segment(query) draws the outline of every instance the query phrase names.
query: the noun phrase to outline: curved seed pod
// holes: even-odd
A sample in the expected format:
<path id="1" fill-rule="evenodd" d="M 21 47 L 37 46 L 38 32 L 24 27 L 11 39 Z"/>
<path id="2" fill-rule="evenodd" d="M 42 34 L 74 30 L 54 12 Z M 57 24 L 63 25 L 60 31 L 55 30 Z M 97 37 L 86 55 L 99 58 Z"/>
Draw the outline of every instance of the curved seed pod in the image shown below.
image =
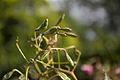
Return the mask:
<path id="1" fill-rule="evenodd" d="M 50 52 L 45 52 L 41 57 L 40 59 L 43 60 L 48 57 Z"/>
<path id="2" fill-rule="evenodd" d="M 56 26 L 60 24 L 60 22 L 64 19 L 65 15 L 66 14 L 62 14 L 58 20 L 57 24 L 56 25 Z"/>
<path id="3" fill-rule="evenodd" d="M 45 31 L 47 29 L 48 25 L 48 18 L 46 18 L 40 26 L 35 29 L 35 31 Z"/>
<path id="4" fill-rule="evenodd" d="M 56 33 L 59 35 L 64 37 L 68 36 L 64 33 Z"/>
<path id="5" fill-rule="evenodd" d="M 43 39 L 40 45 L 41 48 L 43 49 L 47 48 L 48 43 L 48 39 L 44 36 L 43 35 Z"/>
<path id="6" fill-rule="evenodd" d="M 57 74 L 61 77 L 62 80 L 71 80 L 66 74 L 57 70 L 55 70 Z"/>
<path id="7" fill-rule="evenodd" d="M 15 71 L 12 71 L 8 72 L 8 73 L 4 75 L 3 80 L 9 79 L 12 75 L 14 72 Z"/>
<path id="8" fill-rule="evenodd" d="M 66 33 L 67 36 L 75 37 L 79 36 L 77 34 L 73 33 Z"/>
<path id="9" fill-rule="evenodd" d="M 67 27 L 64 28 L 61 28 L 60 30 L 68 32 L 71 32 L 73 30 Z"/>
<path id="10" fill-rule="evenodd" d="M 60 26 L 54 26 L 48 29 L 48 30 L 43 33 L 43 35 L 53 34 L 59 30 L 60 28 Z"/>
<path id="11" fill-rule="evenodd" d="M 72 66 L 74 66 L 74 62 L 73 61 L 66 51 L 65 52 L 67 59 Z"/>

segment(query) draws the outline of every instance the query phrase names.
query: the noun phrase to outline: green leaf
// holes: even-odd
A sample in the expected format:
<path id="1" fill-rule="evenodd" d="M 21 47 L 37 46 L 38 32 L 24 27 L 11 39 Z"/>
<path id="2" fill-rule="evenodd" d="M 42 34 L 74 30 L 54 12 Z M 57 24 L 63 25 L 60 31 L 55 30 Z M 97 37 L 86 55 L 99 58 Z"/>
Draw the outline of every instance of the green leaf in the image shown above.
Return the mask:
<path id="1" fill-rule="evenodd" d="M 60 79 L 67 80 L 71 80 L 66 74 L 57 70 L 56 69 L 56 73 L 62 78 Z"/>
<path id="2" fill-rule="evenodd" d="M 64 19 L 65 15 L 66 14 L 62 14 L 58 20 L 56 26 L 60 24 L 60 22 Z"/>
<path id="3" fill-rule="evenodd" d="M 103 80 L 112 80 L 107 74 L 105 71 L 105 79 Z"/>
<path id="4" fill-rule="evenodd" d="M 48 56 L 50 52 L 46 52 L 41 56 L 41 60 L 43 60 L 48 57 Z"/>
<path id="5" fill-rule="evenodd" d="M 4 75 L 3 80 L 5 79 L 9 79 L 12 75 L 14 72 L 15 71 L 12 71 L 8 72 L 8 73 Z"/>
<path id="6" fill-rule="evenodd" d="M 70 63 L 73 67 L 74 65 L 74 63 L 70 56 L 69 56 L 67 52 L 65 52 L 66 54 L 67 59 Z"/>

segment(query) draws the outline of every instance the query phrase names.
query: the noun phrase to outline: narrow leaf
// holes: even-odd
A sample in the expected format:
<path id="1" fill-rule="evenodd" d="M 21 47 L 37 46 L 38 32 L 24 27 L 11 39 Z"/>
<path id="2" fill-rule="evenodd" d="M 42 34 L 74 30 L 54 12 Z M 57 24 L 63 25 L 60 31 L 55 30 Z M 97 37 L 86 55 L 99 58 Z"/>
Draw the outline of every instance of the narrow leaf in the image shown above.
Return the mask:
<path id="1" fill-rule="evenodd" d="M 66 54 L 67 59 L 70 63 L 73 67 L 74 65 L 74 63 L 70 56 L 69 56 L 67 52 L 65 52 Z"/>
<path id="2" fill-rule="evenodd" d="M 56 73 L 62 78 L 60 79 L 67 80 L 71 80 L 66 74 L 57 70 L 56 69 Z"/>

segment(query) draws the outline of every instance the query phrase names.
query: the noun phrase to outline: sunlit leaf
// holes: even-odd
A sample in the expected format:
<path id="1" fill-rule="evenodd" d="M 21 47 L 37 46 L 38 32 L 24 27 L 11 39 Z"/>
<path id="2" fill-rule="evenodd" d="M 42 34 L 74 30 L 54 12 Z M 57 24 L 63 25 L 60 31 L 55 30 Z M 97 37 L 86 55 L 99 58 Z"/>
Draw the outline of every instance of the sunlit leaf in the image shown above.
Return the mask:
<path id="1" fill-rule="evenodd" d="M 43 59 L 47 58 L 47 56 L 48 56 L 50 52 L 46 52 L 41 56 L 41 60 L 45 60 Z"/>

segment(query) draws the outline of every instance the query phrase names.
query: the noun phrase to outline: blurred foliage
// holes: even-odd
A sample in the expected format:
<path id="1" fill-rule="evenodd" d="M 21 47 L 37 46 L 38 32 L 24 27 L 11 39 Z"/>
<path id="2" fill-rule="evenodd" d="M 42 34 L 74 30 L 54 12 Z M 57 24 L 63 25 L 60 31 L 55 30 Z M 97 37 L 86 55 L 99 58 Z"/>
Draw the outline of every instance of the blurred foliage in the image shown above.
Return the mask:
<path id="1" fill-rule="evenodd" d="M 53 11 L 55 10 L 51 9 L 49 3 L 43 0 L 1 0 L 0 3 L 0 54 L 0 77 L 1 77 L 7 72 L 14 68 L 18 68 L 22 70 L 24 70 L 23 63 L 24 61 L 17 50 L 15 44 L 16 36 L 20 36 L 20 43 L 23 50 L 26 56 L 31 57 L 29 56 L 34 56 L 34 54 L 30 54 L 35 51 L 29 46 L 31 45 L 27 42 L 33 34 L 32 30 L 39 26 L 43 20 L 47 17 L 49 18 L 49 26 L 51 26 L 55 21 L 54 25 L 56 23 L 58 18 L 61 13 L 66 13 L 66 17 L 64 21 L 61 25 L 71 26 L 71 27 L 79 36 L 80 37 L 76 40 L 77 39 L 65 38 L 67 39 L 60 38 L 61 41 L 59 47 L 64 47 L 73 44 L 77 45 L 77 46 L 82 52 L 83 53 L 81 57 L 79 66 L 77 68 L 76 73 L 78 78 L 81 79 L 88 80 L 92 77 L 86 77 L 86 75 L 82 74 L 80 70 L 80 68 L 81 64 L 86 63 L 91 63 L 90 60 L 94 58 L 94 57 L 99 59 L 102 64 L 104 64 L 109 61 L 110 66 L 114 64 L 113 68 L 120 65 L 120 60 L 119 62 L 120 56 L 119 54 L 120 52 L 120 9 L 119 11 L 120 5 L 120 0 L 69 0 L 65 0 L 62 10 L 58 11 Z M 89 25 L 85 25 L 83 24 L 79 21 L 77 21 L 72 18 L 71 17 L 69 13 L 69 9 L 71 9 L 71 4 L 75 1 L 79 4 L 80 8 L 82 4 L 83 5 L 94 10 L 95 10 L 100 7 L 104 8 L 107 13 L 107 24 L 103 25 L 98 24 L 100 23 L 94 22 Z M 89 33 L 93 33 L 95 34 L 95 38 L 91 40 L 86 36 L 90 36 L 89 37 L 91 36 L 86 34 L 91 34 Z M 70 44 L 66 44 L 64 43 L 69 43 L 70 41 Z M 93 65 L 95 65 L 94 62 Z M 80 76 L 82 75 L 83 77 Z"/>

